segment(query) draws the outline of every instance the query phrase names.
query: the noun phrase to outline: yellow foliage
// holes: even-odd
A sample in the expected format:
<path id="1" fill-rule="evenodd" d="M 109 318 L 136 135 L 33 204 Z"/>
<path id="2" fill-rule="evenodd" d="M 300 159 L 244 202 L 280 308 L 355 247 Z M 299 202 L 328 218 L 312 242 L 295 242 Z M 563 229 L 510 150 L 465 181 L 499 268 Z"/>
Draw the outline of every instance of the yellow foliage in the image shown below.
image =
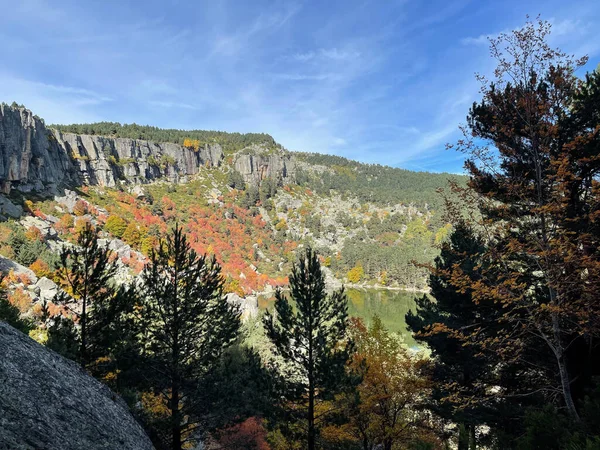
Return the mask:
<path id="1" fill-rule="evenodd" d="M 199 150 L 200 146 L 200 141 L 195 139 L 185 138 L 183 142 L 183 146 L 190 149 L 194 150 L 196 152 Z"/>
<path id="2" fill-rule="evenodd" d="M 51 278 L 53 273 L 50 269 L 47 263 L 46 263 L 40 259 L 38 259 L 32 263 L 29 267 L 38 277 L 44 277 Z"/>
<path id="3" fill-rule="evenodd" d="M 25 313 L 29 310 L 32 304 L 32 300 L 30 296 L 20 287 L 13 292 L 7 296 L 9 302 L 18 309 L 21 313 Z"/>
<path id="4" fill-rule="evenodd" d="M 347 275 L 348 279 L 351 283 L 357 283 L 361 281 L 363 279 L 364 275 L 364 271 L 362 266 L 361 265 L 357 265 L 349 271 Z"/>
<path id="5" fill-rule="evenodd" d="M 36 341 L 37 342 L 43 345 L 45 345 L 48 340 L 48 332 L 46 329 L 38 328 L 37 328 L 30 331 L 29 332 L 29 337 Z"/>

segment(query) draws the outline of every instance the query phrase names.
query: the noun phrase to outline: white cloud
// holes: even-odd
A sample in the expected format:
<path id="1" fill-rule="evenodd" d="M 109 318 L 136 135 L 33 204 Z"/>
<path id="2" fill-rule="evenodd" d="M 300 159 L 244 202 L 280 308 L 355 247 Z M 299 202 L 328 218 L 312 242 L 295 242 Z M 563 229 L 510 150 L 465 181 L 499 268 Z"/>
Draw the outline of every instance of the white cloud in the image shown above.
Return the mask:
<path id="1" fill-rule="evenodd" d="M 177 108 L 193 110 L 197 110 L 201 109 L 196 106 L 186 103 L 167 101 L 149 101 L 148 103 L 153 106 L 155 106 L 167 108 Z"/>

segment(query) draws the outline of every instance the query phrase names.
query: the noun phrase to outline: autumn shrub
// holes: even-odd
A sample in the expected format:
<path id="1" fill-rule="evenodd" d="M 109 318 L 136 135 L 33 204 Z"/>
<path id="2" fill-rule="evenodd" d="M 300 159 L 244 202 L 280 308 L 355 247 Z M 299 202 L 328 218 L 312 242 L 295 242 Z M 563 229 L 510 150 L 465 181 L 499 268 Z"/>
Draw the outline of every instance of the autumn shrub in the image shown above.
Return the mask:
<path id="1" fill-rule="evenodd" d="M 77 200 L 73 208 L 73 213 L 77 216 L 83 216 L 88 213 L 88 209 L 89 205 L 86 201 L 79 199 L 81 200 Z"/>
<path id="2" fill-rule="evenodd" d="M 146 255 L 150 255 L 151 251 L 157 249 L 159 244 L 159 239 L 155 236 L 150 235 L 152 236 L 147 236 L 142 239 L 141 244 L 141 251 Z"/>
<path id="3" fill-rule="evenodd" d="M 361 281 L 363 279 L 364 275 L 364 271 L 362 266 L 358 265 L 357 265 L 350 270 L 347 275 L 348 279 L 351 283 L 357 283 Z"/>
<path id="4" fill-rule="evenodd" d="M 38 277 L 43 277 L 52 278 L 53 272 L 50 268 L 48 264 L 44 261 L 38 258 L 37 260 L 32 263 L 29 267 Z"/>
<path id="5" fill-rule="evenodd" d="M 147 232 L 145 228 L 140 227 L 136 222 L 130 222 L 127 226 L 121 237 L 125 242 L 132 246 L 138 247 L 141 243 L 142 240 Z"/>
<path id="6" fill-rule="evenodd" d="M 70 214 L 64 214 L 55 225 L 55 228 L 59 231 L 64 233 L 68 232 L 70 228 L 74 227 L 74 220 L 72 215 Z"/>
<path id="7" fill-rule="evenodd" d="M 30 226 L 25 233 L 26 238 L 30 241 L 40 241 L 44 238 L 42 233 L 40 229 L 35 226 Z"/>
<path id="8" fill-rule="evenodd" d="M 21 313 L 27 312 L 30 308 L 32 304 L 32 300 L 30 296 L 19 286 L 15 291 L 9 293 L 7 297 L 10 304 L 17 308 Z"/>
<path id="9" fill-rule="evenodd" d="M 108 218 L 104 226 L 104 230 L 108 232 L 115 237 L 121 238 L 125 232 L 127 228 L 127 222 L 120 217 L 115 215 L 108 216 Z"/>
<path id="10" fill-rule="evenodd" d="M 75 222 L 74 228 L 74 232 L 76 236 L 77 236 L 82 233 L 90 222 L 87 218 L 81 217 L 79 217 Z"/>

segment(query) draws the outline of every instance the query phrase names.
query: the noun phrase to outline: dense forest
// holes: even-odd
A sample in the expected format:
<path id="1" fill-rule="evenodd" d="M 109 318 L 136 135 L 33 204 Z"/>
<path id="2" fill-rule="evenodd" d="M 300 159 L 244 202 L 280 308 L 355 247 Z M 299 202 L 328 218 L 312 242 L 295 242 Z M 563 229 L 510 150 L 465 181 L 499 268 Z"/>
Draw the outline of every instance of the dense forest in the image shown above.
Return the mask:
<path id="1" fill-rule="evenodd" d="M 381 204 L 412 203 L 425 208 L 439 212 L 443 206 L 442 198 L 436 194 L 436 190 L 447 187 L 449 179 L 458 182 L 464 181 L 464 177 L 443 173 L 435 173 L 417 172 L 375 164 L 367 164 L 361 163 L 337 156 L 312 153 L 296 153 L 298 158 L 308 163 L 327 167 L 333 170 L 317 174 L 302 171 L 298 177 L 298 183 L 306 186 L 320 193 L 328 194 L 331 189 L 349 195 L 356 196 L 362 201 Z"/>
<path id="2" fill-rule="evenodd" d="M 491 80 L 481 78 L 481 97 L 469 110 L 463 138 L 452 147 L 465 154 L 467 179 L 450 181 L 451 195 L 438 202 L 449 222 L 434 224 L 429 208 L 392 211 L 389 205 L 403 202 L 406 194 L 393 180 L 415 197 L 448 175 L 428 180 L 394 169 L 358 164 L 341 158 L 303 154 L 303 160 L 333 168 L 335 173 L 319 177 L 322 184 L 313 189 L 310 173 L 293 185 L 244 186 L 237 176 L 209 171 L 208 186 L 214 190 L 219 176 L 232 190 L 216 193 L 201 205 L 199 186 L 152 185 L 138 198 L 124 191 L 81 189 L 81 198 L 54 223 L 57 234 L 73 245 L 63 245 L 58 256 L 51 256 L 40 228 L 0 227 L 14 259 L 53 279 L 62 289 L 49 301 L 32 307 L 24 290 L 25 277 L 11 272 L 1 287 L 0 317 L 78 364 L 123 397 L 158 449 L 182 450 L 202 443 L 209 449 L 476 450 L 600 450 L 600 72 L 578 75 L 588 58 L 575 59 L 548 45 L 550 23 L 529 20 L 523 28 L 491 38 L 491 55 L 497 67 Z M 414 293 L 416 308 L 406 314 L 406 325 L 422 347 L 410 349 L 375 316 L 369 323 L 348 316 L 348 294 L 344 287 L 327 290 L 326 271 L 346 271 L 350 283 L 365 277 L 406 279 L 425 273 L 429 292 Z M 277 287 L 273 307 L 242 322 L 240 307 L 225 294 L 243 294 L 267 280 L 268 269 L 288 275 L 271 283 Z M 101 242 L 116 236 L 132 244 L 127 261 L 136 272 L 134 280 L 116 282 L 124 260 Z M 32 216 L 46 219 L 65 204 L 25 202 Z M 317 197 L 320 189 L 361 197 L 355 208 L 353 199 Z M 326 210 L 337 215 L 328 230 Z M 343 246 L 335 247 L 339 236 L 347 238 Z M 383 199 L 378 208 L 370 193 Z"/>
<path id="3" fill-rule="evenodd" d="M 243 133 L 218 131 L 164 129 L 153 126 L 133 124 L 122 124 L 115 122 L 100 122 L 87 124 L 52 125 L 48 126 L 63 132 L 124 138 L 148 140 L 155 142 L 168 142 L 180 144 L 201 145 L 216 143 L 221 145 L 225 151 L 235 151 L 240 150 L 253 144 L 266 146 L 270 148 L 276 148 L 280 147 L 270 135 L 262 133 Z"/>

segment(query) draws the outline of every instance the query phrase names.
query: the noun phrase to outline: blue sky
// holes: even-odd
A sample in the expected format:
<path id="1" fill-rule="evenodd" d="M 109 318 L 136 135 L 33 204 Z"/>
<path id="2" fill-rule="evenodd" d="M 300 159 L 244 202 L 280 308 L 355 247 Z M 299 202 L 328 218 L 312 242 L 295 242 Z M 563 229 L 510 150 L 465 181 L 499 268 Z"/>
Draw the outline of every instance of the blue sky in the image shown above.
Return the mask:
<path id="1" fill-rule="evenodd" d="M 571 53 L 590 55 L 589 69 L 600 62 L 600 1 L 463 0 L 309 1 L 58 0 L 0 0 L 0 101 L 23 103 L 51 124 L 106 120 L 187 129 L 194 128 L 246 132 L 267 132 L 288 149 L 336 154 L 365 162 L 386 164 L 416 170 L 461 172 L 462 156 L 444 149 L 445 143 L 456 141 L 458 128 L 479 91 L 474 72 L 488 73 L 492 67 L 484 37 L 522 25 L 527 13 L 553 22 L 552 43 Z"/>

